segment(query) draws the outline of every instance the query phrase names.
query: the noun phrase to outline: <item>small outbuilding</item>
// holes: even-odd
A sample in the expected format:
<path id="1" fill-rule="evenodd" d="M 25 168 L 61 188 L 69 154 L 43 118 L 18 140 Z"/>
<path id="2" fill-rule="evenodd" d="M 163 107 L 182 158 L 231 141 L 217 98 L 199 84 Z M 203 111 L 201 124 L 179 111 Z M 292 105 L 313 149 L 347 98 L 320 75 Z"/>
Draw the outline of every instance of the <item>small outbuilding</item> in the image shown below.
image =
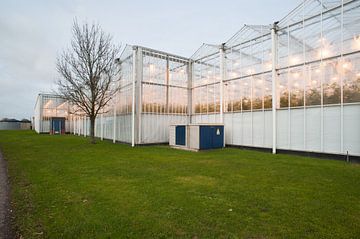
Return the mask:
<path id="1" fill-rule="evenodd" d="M 169 131 L 169 142 L 170 146 L 177 148 L 183 149 L 196 150 L 194 151 L 209 149 L 223 148 L 225 146 L 224 141 L 224 125 L 222 124 L 212 123 L 214 124 L 191 124 L 171 125 Z"/>

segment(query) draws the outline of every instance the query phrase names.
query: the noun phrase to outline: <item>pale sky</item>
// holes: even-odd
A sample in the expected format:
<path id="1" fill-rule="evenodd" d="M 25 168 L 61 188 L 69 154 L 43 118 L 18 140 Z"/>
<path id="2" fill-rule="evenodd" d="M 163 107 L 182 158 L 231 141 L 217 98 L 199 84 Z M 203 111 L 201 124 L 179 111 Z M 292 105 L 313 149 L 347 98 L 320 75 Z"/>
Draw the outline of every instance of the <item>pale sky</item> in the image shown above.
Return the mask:
<path id="1" fill-rule="evenodd" d="M 270 24 L 281 19 L 299 4 L 301 0 L 249 0 L 218 1 L 210 0 L 194 1 L 185 0 L 179 1 L 161 0 L 145 1 L 131 0 L 127 1 L 123 0 L 66 0 L 62 1 L 38 0 L 0 0 L 0 119 L 4 117 L 21 119 L 33 117 L 36 97 L 39 92 L 49 92 L 56 89 L 55 80 L 59 77 L 55 68 L 56 56 L 61 50 L 69 45 L 71 38 L 71 28 L 73 19 L 77 18 L 79 22 L 85 21 L 99 23 L 105 31 L 113 36 L 114 42 L 123 46 L 127 44 L 144 46 L 184 56 L 189 57 L 204 43 L 218 44 L 226 41 L 233 35 L 245 24 Z"/>

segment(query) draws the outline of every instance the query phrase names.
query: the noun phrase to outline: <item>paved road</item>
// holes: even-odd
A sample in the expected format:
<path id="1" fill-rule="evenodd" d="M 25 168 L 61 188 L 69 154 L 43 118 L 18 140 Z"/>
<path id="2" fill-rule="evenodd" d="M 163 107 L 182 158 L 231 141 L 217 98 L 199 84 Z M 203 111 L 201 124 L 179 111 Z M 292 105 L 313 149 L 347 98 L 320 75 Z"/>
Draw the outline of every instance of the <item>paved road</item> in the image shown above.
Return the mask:
<path id="1" fill-rule="evenodd" d="M 7 166 L 6 162 L 3 158 L 1 151 L 0 152 L 0 239 L 9 239 L 14 237 L 11 235 L 10 224 L 10 208 L 9 189 L 9 184 L 7 174 Z"/>

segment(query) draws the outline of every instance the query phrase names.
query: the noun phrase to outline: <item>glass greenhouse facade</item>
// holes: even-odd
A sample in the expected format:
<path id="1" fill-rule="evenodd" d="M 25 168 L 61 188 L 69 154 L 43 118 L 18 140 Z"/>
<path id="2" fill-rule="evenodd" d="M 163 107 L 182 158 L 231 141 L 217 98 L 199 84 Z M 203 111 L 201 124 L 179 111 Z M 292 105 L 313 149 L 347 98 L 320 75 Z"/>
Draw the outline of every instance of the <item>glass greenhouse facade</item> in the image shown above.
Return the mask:
<path id="1" fill-rule="evenodd" d="M 53 123 L 52 125 L 53 120 L 58 119 L 63 119 L 64 123 L 63 127 L 63 131 L 59 133 L 66 133 L 70 132 L 70 126 L 69 117 L 70 119 L 69 110 L 69 105 L 67 101 L 56 95 L 52 94 L 39 94 L 37 98 L 34 111 L 34 115 L 33 126 L 35 131 L 39 133 L 52 133 Z"/>
<path id="2" fill-rule="evenodd" d="M 278 22 L 270 25 L 245 25 L 231 38 L 223 44 L 216 45 L 204 44 L 189 58 L 179 56 L 139 46 L 127 46 L 120 57 L 121 74 L 119 78 L 120 90 L 106 110 L 97 118 L 95 132 L 97 137 L 135 144 L 168 143 L 168 129 L 171 124 L 200 123 L 225 123 L 225 140 L 227 145 L 269 148 L 275 153 L 276 149 L 326 153 L 360 155 L 360 0 L 306 0 Z M 87 135 L 89 122 L 86 118 L 79 116 L 70 116 L 70 128 L 72 133 Z"/>

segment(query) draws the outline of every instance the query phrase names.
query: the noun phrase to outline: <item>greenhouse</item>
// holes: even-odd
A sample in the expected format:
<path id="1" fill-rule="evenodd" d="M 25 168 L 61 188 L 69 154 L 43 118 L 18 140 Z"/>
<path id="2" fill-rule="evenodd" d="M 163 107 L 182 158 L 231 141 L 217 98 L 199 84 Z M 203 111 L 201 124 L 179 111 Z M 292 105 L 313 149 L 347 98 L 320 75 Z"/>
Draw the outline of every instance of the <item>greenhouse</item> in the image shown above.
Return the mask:
<path id="1" fill-rule="evenodd" d="M 225 145 L 265 148 L 272 149 L 274 154 L 278 149 L 311 152 L 360 155 L 360 0 L 306 0 L 278 22 L 267 25 L 245 25 L 229 40 L 221 44 L 204 44 L 189 58 L 184 57 L 139 46 L 126 46 L 120 58 L 121 74 L 119 78 L 120 90 L 106 110 L 97 118 L 95 132 L 97 137 L 135 145 L 169 142 L 169 125 L 196 123 L 223 123 L 225 127 Z M 88 135 L 89 122 L 86 118 L 78 115 L 69 115 L 69 130 L 75 134 Z"/>
<path id="2" fill-rule="evenodd" d="M 34 130 L 39 133 L 44 133 L 59 134 L 70 133 L 69 112 L 69 105 L 67 101 L 56 95 L 52 94 L 45 94 L 43 93 L 38 95 L 35 106 L 35 110 L 34 114 L 33 123 Z"/>

